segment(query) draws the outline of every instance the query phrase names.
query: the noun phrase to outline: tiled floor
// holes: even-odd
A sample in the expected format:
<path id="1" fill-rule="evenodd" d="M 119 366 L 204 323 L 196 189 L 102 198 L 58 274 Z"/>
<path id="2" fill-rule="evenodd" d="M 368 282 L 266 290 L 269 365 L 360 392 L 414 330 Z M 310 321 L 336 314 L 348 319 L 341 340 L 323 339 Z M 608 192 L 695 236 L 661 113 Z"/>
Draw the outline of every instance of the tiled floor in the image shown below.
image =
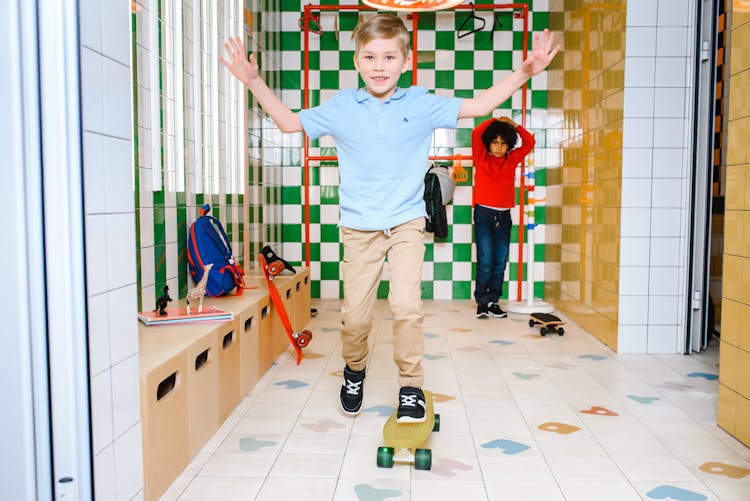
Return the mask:
<path id="1" fill-rule="evenodd" d="M 434 392 L 442 428 L 428 440 L 434 458 L 431 471 L 421 471 L 400 463 L 390 470 L 376 467 L 376 452 L 382 441 L 382 426 L 397 401 L 396 372 L 392 359 L 391 320 L 388 303 L 378 300 L 363 410 L 354 420 L 341 414 L 337 403 L 343 365 L 339 342 L 339 300 L 313 301 L 320 312 L 310 325 L 315 336 L 299 367 L 286 351 L 161 499 L 168 500 L 278 500 L 547 501 L 616 501 L 650 499 L 750 501 L 750 450 L 716 426 L 718 348 L 695 356 L 663 355 L 617 355 L 572 323 L 567 323 L 565 336 L 539 336 L 524 314 L 503 319 L 474 319 L 474 305 L 467 301 L 425 301 L 426 388 Z"/>

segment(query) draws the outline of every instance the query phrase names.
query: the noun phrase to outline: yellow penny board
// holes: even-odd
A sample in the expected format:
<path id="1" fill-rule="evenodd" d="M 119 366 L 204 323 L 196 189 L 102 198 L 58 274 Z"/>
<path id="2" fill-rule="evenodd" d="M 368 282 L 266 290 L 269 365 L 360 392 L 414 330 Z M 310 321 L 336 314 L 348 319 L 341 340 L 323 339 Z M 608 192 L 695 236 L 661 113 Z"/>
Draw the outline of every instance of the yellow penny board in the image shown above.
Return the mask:
<path id="1" fill-rule="evenodd" d="M 397 415 L 397 410 L 392 414 L 386 422 L 383 429 L 383 436 L 387 446 L 396 449 L 412 449 L 423 443 L 430 435 L 433 430 L 435 419 L 432 395 L 430 391 L 424 391 L 426 407 L 426 418 L 424 422 L 418 423 L 397 423 L 396 419 Z"/>

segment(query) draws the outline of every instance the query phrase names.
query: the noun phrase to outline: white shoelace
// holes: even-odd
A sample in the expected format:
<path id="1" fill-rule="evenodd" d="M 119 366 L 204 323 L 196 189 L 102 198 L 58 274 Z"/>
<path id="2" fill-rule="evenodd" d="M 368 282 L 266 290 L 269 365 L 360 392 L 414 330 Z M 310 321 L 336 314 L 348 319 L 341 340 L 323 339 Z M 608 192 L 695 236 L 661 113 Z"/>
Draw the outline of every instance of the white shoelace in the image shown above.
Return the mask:
<path id="1" fill-rule="evenodd" d="M 355 395 L 355 396 L 359 394 L 361 385 L 362 385 L 362 381 L 357 382 L 346 379 L 345 380 L 345 384 L 347 388 L 346 390 L 349 395 Z"/>
<path id="2" fill-rule="evenodd" d="M 416 394 L 405 394 L 400 396 L 401 400 L 401 405 L 405 407 L 416 407 L 417 403 L 424 407 L 424 402 L 420 400 L 418 402 L 417 399 L 420 396 Z"/>

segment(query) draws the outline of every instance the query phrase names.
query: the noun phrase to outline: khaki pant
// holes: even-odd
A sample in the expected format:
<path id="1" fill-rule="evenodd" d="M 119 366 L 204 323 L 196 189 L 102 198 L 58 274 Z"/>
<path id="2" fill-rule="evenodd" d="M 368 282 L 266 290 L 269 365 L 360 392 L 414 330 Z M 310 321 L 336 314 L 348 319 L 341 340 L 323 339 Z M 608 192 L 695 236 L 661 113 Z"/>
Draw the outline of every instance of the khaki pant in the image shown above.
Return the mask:
<path id="1" fill-rule="evenodd" d="M 425 218 L 418 218 L 392 228 L 389 235 L 383 231 L 362 231 L 342 227 L 344 249 L 343 274 L 344 299 L 341 316 L 342 355 L 350 369 L 357 371 L 366 368 L 369 353 L 368 339 L 372 326 L 372 313 L 384 261 L 387 255 L 390 280 L 388 300 L 394 317 L 393 329 L 394 339 L 394 360 L 399 369 L 399 386 L 422 387 L 424 374 L 421 362 L 424 354 L 423 317 L 421 294 L 421 280 L 424 249 L 423 237 L 425 225 Z"/>

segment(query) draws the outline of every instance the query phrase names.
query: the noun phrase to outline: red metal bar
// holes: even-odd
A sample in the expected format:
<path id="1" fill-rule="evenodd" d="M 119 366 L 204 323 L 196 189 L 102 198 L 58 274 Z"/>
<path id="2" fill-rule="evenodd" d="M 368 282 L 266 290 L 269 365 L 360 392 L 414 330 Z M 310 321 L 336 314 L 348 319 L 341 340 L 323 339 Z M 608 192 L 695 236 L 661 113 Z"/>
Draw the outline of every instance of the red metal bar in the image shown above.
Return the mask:
<path id="1" fill-rule="evenodd" d="M 305 21 L 304 26 L 304 77 L 303 102 L 304 108 L 309 108 L 309 21 L 313 11 L 374 11 L 372 7 L 361 5 L 316 5 L 306 4 L 304 8 Z M 310 161 L 338 161 L 337 156 L 309 156 L 309 139 L 305 134 L 303 159 L 305 204 L 304 216 L 305 220 L 305 258 L 306 266 L 310 267 L 309 208 L 309 175 Z M 484 4 L 468 5 L 464 4 L 456 6 L 454 10 L 478 9 L 483 10 L 508 9 L 521 9 L 523 18 L 524 33 L 523 40 L 523 59 L 526 60 L 528 45 L 528 5 L 519 3 L 510 3 L 506 4 Z M 523 254 L 523 214 L 525 187 L 524 180 L 524 162 L 521 166 L 520 192 L 519 253 L 518 300 L 521 300 L 523 274 L 522 270 Z M 416 86 L 418 65 L 417 56 L 417 50 L 418 14 L 413 12 L 410 16 L 412 20 L 412 84 Z M 429 156 L 429 160 L 471 160 L 472 156 L 462 155 L 448 155 L 444 156 Z M 525 126 L 526 110 L 526 96 L 527 84 L 522 85 L 522 125 Z"/>

